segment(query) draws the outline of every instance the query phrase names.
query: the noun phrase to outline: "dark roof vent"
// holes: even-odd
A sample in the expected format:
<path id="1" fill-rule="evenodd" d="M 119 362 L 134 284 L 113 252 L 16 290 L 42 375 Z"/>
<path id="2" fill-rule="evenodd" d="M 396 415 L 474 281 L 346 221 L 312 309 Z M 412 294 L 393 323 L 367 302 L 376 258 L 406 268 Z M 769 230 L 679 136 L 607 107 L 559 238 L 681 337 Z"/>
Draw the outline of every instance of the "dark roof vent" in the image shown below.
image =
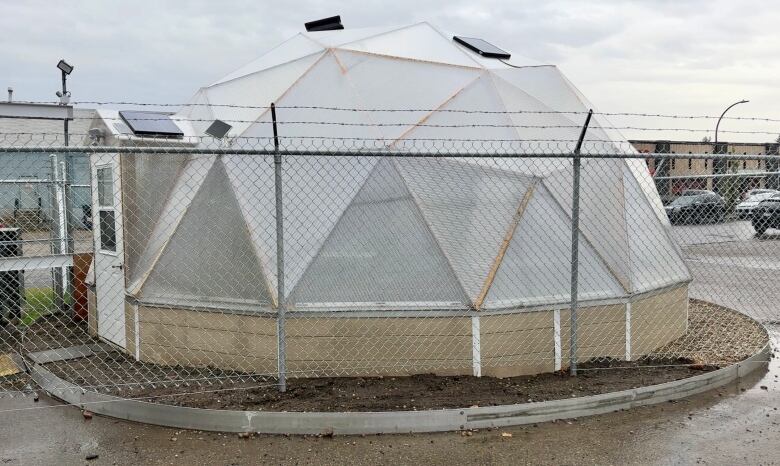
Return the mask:
<path id="1" fill-rule="evenodd" d="M 217 119 L 205 130 L 205 134 L 217 139 L 223 139 L 232 128 L 232 126 L 218 119 Z"/>
<path id="2" fill-rule="evenodd" d="M 453 40 L 471 50 L 487 58 L 508 59 L 512 56 L 509 53 L 482 39 L 459 36 L 454 36 Z"/>
<path id="3" fill-rule="evenodd" d="M 307 32 L 323 31 L 334 30 L 340 30 L 345 29 L 341 22 L 341 19 L 339 15 L 330 17 L 309 22 L 305 23 L 305 27 Z"/>

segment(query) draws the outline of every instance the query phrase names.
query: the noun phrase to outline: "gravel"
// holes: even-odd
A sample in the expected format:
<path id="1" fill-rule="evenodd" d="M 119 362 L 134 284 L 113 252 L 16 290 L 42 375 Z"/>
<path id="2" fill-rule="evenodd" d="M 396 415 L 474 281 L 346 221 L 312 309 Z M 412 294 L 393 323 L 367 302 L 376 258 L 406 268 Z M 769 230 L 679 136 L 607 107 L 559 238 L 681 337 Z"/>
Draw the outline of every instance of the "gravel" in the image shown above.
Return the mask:
<path id="1" fill-rule="evenodd" d="M 695 364 L 725 366 L 744 360 L 759 351 L 769 340 L 768 334 L 762 325 L 741 313 L 727 308 L 703 301 L 692 299 L 689 306 L 688 330 L 686 334 L 667 345 L 656 350 L 650 357 L 665 356 L 676 356 L 689 359 Z"/>

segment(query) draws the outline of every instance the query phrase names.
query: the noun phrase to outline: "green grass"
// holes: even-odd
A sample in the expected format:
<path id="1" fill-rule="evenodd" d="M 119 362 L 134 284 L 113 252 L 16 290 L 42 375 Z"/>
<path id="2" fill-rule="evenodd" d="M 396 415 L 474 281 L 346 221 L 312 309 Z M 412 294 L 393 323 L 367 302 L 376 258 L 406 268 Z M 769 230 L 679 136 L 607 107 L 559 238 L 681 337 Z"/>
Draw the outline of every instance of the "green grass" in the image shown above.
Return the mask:
<path id="1" fill-rule="evenodd" d="M 49 314 L 54 311 L 55 296 L 53 288 L 27 288 L 24 296 L 25 302 L 23 309 L 21 323 L 27 327 L 41 317 Z M 72 300 L 70 295 L 66 295 L 65 298 L 66 303 L 70 304 Z"/>

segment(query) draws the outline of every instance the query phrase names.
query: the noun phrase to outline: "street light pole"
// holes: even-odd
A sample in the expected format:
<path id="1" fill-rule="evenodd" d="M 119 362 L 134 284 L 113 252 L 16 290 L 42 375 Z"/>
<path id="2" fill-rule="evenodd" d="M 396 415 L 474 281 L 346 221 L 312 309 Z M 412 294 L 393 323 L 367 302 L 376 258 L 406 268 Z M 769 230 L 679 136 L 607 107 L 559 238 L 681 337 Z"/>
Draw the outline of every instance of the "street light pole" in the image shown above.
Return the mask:
<path id="1" fill-rule="evenodd" d="M 66 117 L 64 120 L 64 145 L 67 146 L 69 145 L 69 121 Z M 67 86 L 66 88 L 67 73 L 63 70 L 61 71 L 62 79 L 62 95 L 67 97 Z"/>
<path id="2" fill-rule="evenodd" d="M 723 112 L 719 118 L 716 124 L 715 134 L 714 139 L 714 143 L 717 144 L 718 142 L 718 132 L 720 123 L 725 114 L 733 107 L 739 104 L 747 103 L 750 101 L 746 100 L 741 100 L 739 101 L 734 103 L 727 107 Z"/>
<path id="3" fill-rule="evenodd" d="M 56 210 L 57 228 L 51 230 L 52 242 L 51 247 L 54 254 L 73 254 L 73 246 L 70 229 L 71 220 L 70 215 L 71 211 L 70 206 L 71 198 L 68 185 L 70 178 L 68 171 L 72 165 L 72 158 L 70 154 L 63 154 L 64 160 L 60 160 L 57 154 L 52 154 L 52 179 L 57 180 L 53 188 L 53 198 L 55 202 Z M 67 265 L 52 270 L 54 285 L 56 307 L 63 313 L 66 309 L 65 295 L 70 291 L 70 269 Z M 70 101 L 70 95 L 67 89 L 67 77 L 75 68 L 64 60 L 60 60 L 57 64 L 57 68 L 61 71 L 62 90 L 56 93 L 60 100 L 60 105 L 68 105 Z M 69 146 L 69 118 L 63 118 L 64 146 Z"/>
<path id="4" fill-rule="evenodd" d="M 67 90 L 67 76 L 72 73 L 74 67 L 63 60 L 60 60 L 57 65 L 57 68 L 61 70 L 62 91 L 55 94 L 60 98 L 60 105 L 67 105 L 70 100 L 70 95 Z M 69 130 L 68 126 L 69 124 L 68 119 L 64 119 L 64 145 L 69 146 Z"/>

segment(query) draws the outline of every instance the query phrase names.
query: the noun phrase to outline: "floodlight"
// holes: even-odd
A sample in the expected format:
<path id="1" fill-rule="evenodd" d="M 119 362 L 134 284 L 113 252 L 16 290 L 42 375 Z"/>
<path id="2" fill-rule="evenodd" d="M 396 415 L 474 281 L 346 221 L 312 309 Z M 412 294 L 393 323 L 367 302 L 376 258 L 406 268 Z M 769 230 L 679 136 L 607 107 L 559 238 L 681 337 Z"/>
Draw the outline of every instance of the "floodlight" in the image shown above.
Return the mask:
<path id="1" fill-rule="evenodd" d="M 61 71 L 67 75 L 71 74 L 74 68 L 73 66 L 68 64 L 68 63 L 61 59 L 58 63 L 57 66 Z"/>

